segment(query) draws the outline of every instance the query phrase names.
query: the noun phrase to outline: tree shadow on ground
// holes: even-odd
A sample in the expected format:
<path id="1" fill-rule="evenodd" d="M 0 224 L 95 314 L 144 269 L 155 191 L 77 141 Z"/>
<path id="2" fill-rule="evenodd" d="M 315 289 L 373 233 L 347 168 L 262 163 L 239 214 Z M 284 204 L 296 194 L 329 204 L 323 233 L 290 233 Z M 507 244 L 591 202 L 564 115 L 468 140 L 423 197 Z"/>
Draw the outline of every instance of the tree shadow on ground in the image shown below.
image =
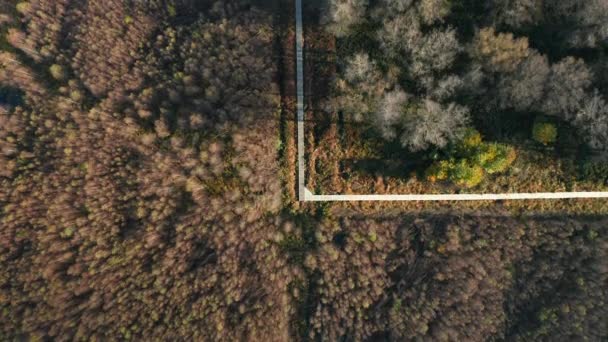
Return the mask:
<path id="1" fill-rule="evenodd" d="M 24 92 L 21 90 L 16 88 L 10 87 L 0 87 L 0 105 L 5 104 L 12 106 L 17 106 L 23 104 Z"/>

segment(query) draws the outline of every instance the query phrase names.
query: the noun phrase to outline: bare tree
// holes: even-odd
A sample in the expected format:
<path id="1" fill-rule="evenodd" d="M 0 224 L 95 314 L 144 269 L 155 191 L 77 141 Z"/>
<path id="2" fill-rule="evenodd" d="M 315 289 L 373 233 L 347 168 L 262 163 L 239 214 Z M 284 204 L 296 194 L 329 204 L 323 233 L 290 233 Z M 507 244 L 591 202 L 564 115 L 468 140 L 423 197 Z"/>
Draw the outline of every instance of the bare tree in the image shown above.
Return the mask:
<path id="1" fill-rule="evenodd" d="M 608 146 L 608 104 L 596 89 L 592 95 L 585 99 L 581 109 L 577 112 L 574 118 L 574 123 L 582 132 L 590 147 L 597 149 L 607 150 Z"/>
<path id="2" fill-rule="evenodd" d="M 360 22 L 365 15 L 368 4 L 368 0 L 330 0 L 328 4 L 327 14 L 324 18 L 324 22 L 328 25 L 328 29 L 338 37 L 342 37 L 348 35 L 353 26 Z"/>
<path id="3" fill-rule="evenodd" d="M 544 101 L 541 108 L 546 114 L 561 116 L 567 120 L 571 120 L 581 108 L 586 98 L 587 89 L 591 86 L 591 72 L 582 60 L 571 57 L 567 57 L 558 63 L 552 66 L 545 88 L 545 92 Z"/>
<path id="4" fill-rule="evenodd" d="M 397 57 L 405 52 L 409 52 L 412 46 L 419 44 L 422 34 L 420 30 L 420 24 L 415 12 L 410 11 L 402 15 L 396 16 L 392 18 L 384 18 L 382 27 L 377 33 L 378 40 L 383 51 L 383 52 L 392 57 Z"/>
<path id="5" fill-rule="evenodd" d="M 458 54 L 462 49 L 460 44 L 453 29 L 446 30 L 434 30 L 423 36 L 420 41 L 416 42 L 411 48 L 411 53 L 412 63 L 410 67 L 411 73 L 417 77 L 429 77 L 436 72 L 441 72 L 450 67 Z"/>
<path id="6" fill-rule="evenodd" d="M 572 0 L 549 0 L 544 2 L 544 11 L 547 21 L 552 21 L 557 30 L 559 35 L 563 37 L 566 47 L 585 48 L 594 48 L 606 43 L 608 39 L 608 1 L 604 0 L 588 0 L 584 1 Z"/>
<path id="7" fill-rule="evenodd" d="M 514 109 L 518 111 L 527 111 L 537 109 L 542 102 L 545 91 L 545 87 L 551 70 L 547 58 L 535 52 L 531 52 L 529 56 L 518 65 L 514 71 L 507 73 L 501 74 L 497 87 L 497 99 L 498 107 L 502 109 Z"/>
<path id="8" fill-rule="evenodd" d="M 379 129 L 382 135 L 386 139 L 394 139 L 397 135 L 395 125 L 399 123 L 406 110 L 405 106 L 407 105 L 409 95 L 399 88 L 393 90 L 385 93 L 375 114 L 376 114 L 374 122 Z"/>
<path id="9" fill-rule="evenodd" d="M 452 103 L 445 106 L 433 101 L 429 99 L 425 99 L 417 109 L 409 112 L 405 116 L 403 120 L 404 131 L 401 135 L 400 139 L 403 145 L 414 151 L 424 150 L 431 146 L 444 147 L 450 142 L 459 138 L 463 133 L 465 128 L 469 121 L 469 112 L 468 108 Z"/>

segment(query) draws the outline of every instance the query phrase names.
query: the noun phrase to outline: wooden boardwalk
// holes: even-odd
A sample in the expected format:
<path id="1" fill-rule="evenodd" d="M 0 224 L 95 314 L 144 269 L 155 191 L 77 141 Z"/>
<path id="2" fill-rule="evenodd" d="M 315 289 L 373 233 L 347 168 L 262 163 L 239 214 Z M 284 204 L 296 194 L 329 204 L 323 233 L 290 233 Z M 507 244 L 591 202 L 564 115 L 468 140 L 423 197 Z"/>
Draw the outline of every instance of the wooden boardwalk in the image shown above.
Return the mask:
<path id="1" fill-rule="evenodd" d="M 305 165 L 304 132 L 304 93 L 303 60 L 304 38 L 302 19 L 302 0 L 296 0 L 296 78 L 297 116 L 298 120 L 297 125 L 298 173 L 298 196 L 300 201 L 306 201 L 305 190 Z"/>

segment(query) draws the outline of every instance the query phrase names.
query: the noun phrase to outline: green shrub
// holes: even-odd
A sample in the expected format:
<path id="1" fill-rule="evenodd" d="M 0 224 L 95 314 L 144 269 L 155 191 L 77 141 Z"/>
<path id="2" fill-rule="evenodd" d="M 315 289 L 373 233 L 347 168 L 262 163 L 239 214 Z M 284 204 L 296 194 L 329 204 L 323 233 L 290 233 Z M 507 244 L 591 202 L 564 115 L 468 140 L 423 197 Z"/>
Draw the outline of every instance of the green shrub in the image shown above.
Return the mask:
<path id="1" fill-rule="evenodd" d="M 555 125 L 551 123 L 541 122 L 536 122 L 533 127 L 533 132 L 532 132 L 534 140 L 541 143 L 545 145 L 551 144 L 555 142 L 557 138 L 557 129 Z"/>
<path id="2" fill-rule="evenodd" d="M 468 129 L 461 140 L 451 151 L 451 157 L 448 159 L 434 162 L 425 172 L 425 179 L 430 182 L 442 181 L 447 180 L 457 185 L 469 188 L 478 185 L 484 178 L 486 174 L 493 174 L 506 171 L 512 164 L 516 158 L 516 152 L 514 148 L 506 145 L 495 143 L 484 143 L 480 133 L 474 129 Z"/>
<path id="3" fill-rule="evenodd" d="M 450 180 L 457 185 L 462 186 L 469 188 L 473 187 L 479 184 L 484 178 L 484 171 L 481 166 L 469 163 L 467 160 L 461 160 L 453 169 L 450 175 Z"/>
<path id="4" fill-rule="evenodd" d="M 514 161 L 516 158 L 516 152 L 512 147 L 501 144 L 493 143 L 488 144 L 484 144 L 477 154 L 473 159 L 489 174 L 504 172 Z"/>
<path id="5" fill-rule="evenodd" d="M 434 163 L 426 170 L 425 175 L 426 180 L 431 182 L 442 181 L 448 178 L 450 173 L 454 166 L 453 161 L 449 161 L 443 160 L 445 161 L 438 161 Z"/>
<path id="6" fill-rule="evenodd" d="M 175 17 L 177 15 L 177 11 L 175 5 L 171 4 L 167 4 L 167 11 L 170 17 Z"/>
<path id="7" fill-rule="evenodd" d="M 457 147 L 460 153 L 465 153 L 467 154 L 477 150 L 482 144 L 482 137 L 480 133 L 476 130 L 472 128 L 468 128 L 463 137 L 459 143 Z"/>

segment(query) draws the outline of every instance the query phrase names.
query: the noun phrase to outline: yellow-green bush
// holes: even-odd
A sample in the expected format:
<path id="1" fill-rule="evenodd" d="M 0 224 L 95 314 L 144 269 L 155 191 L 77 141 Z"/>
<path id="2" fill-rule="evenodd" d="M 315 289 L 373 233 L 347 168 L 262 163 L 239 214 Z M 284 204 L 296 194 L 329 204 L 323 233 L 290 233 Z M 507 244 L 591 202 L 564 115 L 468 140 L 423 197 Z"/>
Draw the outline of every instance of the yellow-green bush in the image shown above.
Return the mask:
<path id="1" fill-rule="evenodd" d="M 532 133 L 534 140 L 541 143 L 545 145 L 551 144 L 555 142 L 557 138 L 557 129 L 555 125 L 551 123 L 541 122 L 536 122 L 533 127 L 533 131 Z"/>
<path id="2" fill-rule="evenodd" d="M 457 185 L 469 188 L 476 186 L 483 180 L 486 174 L 494 174 L 506 171 L 512 164 L 516 158 L 516 152 L 514 148 L 503 144 L 493 143 L 484 143 L 480 133 L 474 129 L 469 129 L 464 135 L 461 141 L 450 151 L 452 157 L 448 160 L 443 160 L 435 162 L 425 171 L 425 180 L 432 182 L 447 180 Z"/>
<path id="3" fill-rule="evenodd" d="M 514 148 L 501 144 L 491 143 L 489 144 L 484 144 L 480 149 L 474 159 L 479 163 L 488 174 L 491 174 L 503 172 L 512 164 L 516 157 L 516 153 Z"/>
<path id="4" fill-rule="evenodd" d="M 482 145 L 483 141 L 481 134 L 476 130 L 470 127 L 465 133 L 462 139 L 458 145 L 458 150 L 462 153 L 469 153 L 478 149 Z"/>
<path id="5" fill-rule="evenodd" d="M 472 164 L 468 161 L 463 159 L 457 164 L 455 166 L 451 173 L 450 178 L 451 181 L 456 184 L 468 188 L 474 187 L 480 183 L 485 177 L 484 170 L 481 166 Z"/>
<path id="6" fill-rule="evenodd" d="M 49 71 L 52 77 L 57 80 L 64 80 L 65 78 L 65 72 L 62 66 L 61 66 L 57 64 L 53 64 L 49 69 Z"/>
<path id="7" fill-rule="evenodd" d="M 451 169 L 453 169 L 453 161 L 448 161 L 444 160 L 433 163 L 425 172 L 425 177 L 428 181 L 433 182 L 446 180 L 450 173 Z"/>

